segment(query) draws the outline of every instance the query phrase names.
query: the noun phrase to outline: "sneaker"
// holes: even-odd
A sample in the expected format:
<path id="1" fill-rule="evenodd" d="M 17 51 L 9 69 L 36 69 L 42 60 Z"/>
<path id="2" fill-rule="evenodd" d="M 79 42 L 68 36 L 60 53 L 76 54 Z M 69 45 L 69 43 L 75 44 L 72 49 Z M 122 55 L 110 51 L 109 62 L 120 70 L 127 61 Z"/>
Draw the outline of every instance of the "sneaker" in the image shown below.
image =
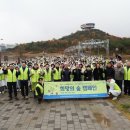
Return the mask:
<path id="1" fill-rule="evenodd" d="M 113 97 L 112 101 L 113 100 L 117 100 L 117 97 Z"/>

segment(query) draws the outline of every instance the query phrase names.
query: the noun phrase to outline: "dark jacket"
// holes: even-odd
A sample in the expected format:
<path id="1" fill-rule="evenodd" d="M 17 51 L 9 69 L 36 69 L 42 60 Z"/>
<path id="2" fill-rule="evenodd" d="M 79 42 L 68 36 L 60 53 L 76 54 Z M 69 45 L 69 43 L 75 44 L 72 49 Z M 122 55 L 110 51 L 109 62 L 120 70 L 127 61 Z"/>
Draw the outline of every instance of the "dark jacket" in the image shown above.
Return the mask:
<path id="1" fill-rule="evenodd" d="M 88 69 L 90 70 L 86 69 L 84 72 L 84 81 L 91 81 L 92 79 L 92 69 Z"/>
<path id="2" fill-rule="evenodd" d="M 73 81 L 81 81 L 81 77 L 82 73 L 81 74 L 81 69 L 75 69 L 72 71 L 73 77 L 74 75 Z"/>
<path id="3" fill-rule="evenodd" d="M 70 69 L 67 68 L 63 70 L 62 73 L 62 81 L 70 81 L 70 77 L 71 73 Z"/>
<path id="4" fill-rule="evenodd" d="M 101 68 L 95 68 L 93 72 L 94 80 L 103 80 L 103 69 Z"/>
<path id="5" fill-rule="evenodd" d="M 110 67 L 111 68 L 106 67 L 105 72 L 105 77 L 106 81 L 108 77 L 109 78 L 115 79 L 115 72 L 114 68 Z"/>

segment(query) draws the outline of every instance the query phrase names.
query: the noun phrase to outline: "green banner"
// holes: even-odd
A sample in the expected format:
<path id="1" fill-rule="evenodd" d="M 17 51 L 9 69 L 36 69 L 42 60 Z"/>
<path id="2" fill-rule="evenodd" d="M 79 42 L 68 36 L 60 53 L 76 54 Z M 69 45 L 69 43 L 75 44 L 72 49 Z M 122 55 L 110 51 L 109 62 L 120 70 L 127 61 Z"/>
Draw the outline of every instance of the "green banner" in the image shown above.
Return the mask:
<path id="1" fill-rule="evenodd" d="M 44 85 L 44 99 L 52 99 L 69 98 L 88 98 L 105 97 L 109 96 L 107 95 L 106 82 L 107 81 L 83 81 L 77 82 L 78 81 L 74 82 L 45 82 Z"/>

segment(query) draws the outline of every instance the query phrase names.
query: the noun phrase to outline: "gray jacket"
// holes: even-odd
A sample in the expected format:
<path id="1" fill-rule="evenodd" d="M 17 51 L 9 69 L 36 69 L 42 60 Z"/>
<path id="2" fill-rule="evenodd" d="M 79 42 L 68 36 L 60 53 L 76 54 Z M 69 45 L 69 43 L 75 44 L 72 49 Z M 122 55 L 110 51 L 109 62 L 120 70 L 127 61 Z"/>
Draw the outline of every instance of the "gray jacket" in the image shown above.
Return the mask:
<path id="1" fill-rule="evenodd" d="M 124 80 L 124 68 L 123 67 L 119 68 L 116 67 L 115 70 L 115 80 Z"/>

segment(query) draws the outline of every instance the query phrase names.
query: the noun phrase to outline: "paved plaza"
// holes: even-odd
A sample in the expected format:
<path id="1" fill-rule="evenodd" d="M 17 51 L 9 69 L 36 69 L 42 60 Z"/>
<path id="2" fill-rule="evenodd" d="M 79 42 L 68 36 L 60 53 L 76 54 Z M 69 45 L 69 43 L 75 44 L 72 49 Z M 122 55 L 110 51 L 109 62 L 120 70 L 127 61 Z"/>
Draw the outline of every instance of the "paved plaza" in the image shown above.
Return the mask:
<path id="1" fill-rule="evenodd" d="M 121 112 L 116 109 L 107 99 L 79 99 L 57 100 L 52 100 L 48 102 L 43 102 L 42 104 L 38 104 L 34 99 L 30 97 L 28 100 L 22 100 L 20 96 L 19 95 L 20 100 L 18 101 L 14 100 L 10 102 L 11 101 L 7 101 L 9 95 L 5 94 L 4 95 L 0 94 L 0 130 L 130 130 L 130 122 L 127 118 L 123 116 Z"/>

